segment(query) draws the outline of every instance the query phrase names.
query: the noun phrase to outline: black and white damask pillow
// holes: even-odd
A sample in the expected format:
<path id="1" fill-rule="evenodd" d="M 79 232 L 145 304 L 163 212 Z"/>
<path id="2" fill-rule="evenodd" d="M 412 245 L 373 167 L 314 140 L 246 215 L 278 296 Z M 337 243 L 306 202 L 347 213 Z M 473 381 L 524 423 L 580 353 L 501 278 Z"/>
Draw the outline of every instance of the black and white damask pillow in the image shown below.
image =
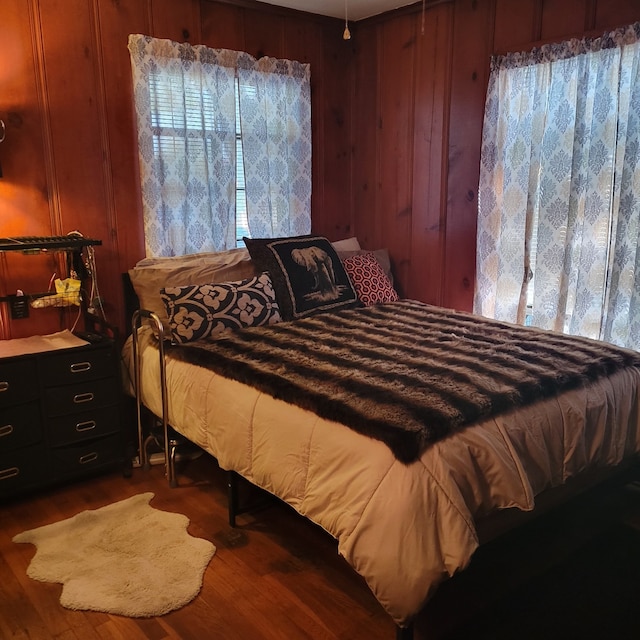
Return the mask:
<path id="1" fill-rule="evenodd" d="M 282 320 L 270 276 L 267 272 L 256 276 L 243 281 L 163 288 L 160 293 L 166 309 L 173 340 L 178 343 L 184 343 L 205 338 L 228 330 L 272 324 Z"/>

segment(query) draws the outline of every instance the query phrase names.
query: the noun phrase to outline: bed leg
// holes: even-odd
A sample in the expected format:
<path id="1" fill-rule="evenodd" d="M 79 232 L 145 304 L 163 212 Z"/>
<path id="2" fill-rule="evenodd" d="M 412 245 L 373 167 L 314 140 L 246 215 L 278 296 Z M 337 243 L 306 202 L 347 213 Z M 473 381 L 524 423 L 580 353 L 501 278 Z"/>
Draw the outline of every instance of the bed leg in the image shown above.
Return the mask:
<path id="1" fill-rule="evenodd" d="M 168 476 L 169 484 L 172 489 L 178 486 L 175 471 L 175 461 L 178 444 L 178 441 L 171 437 L 168 444 L 169 448 L 169 453 Z"/>
<path id="2" fill-rule="evenodd" d="M 413 624 L 411 623 L 404 627 L 396 626 L 396 640 L 413 640 Z"/>
<path id="3" fill-rule="evenodd" d="M 232 528 L 236 528 L 236 517 L 238 509 L 238 477 L 235 471 L 228 471 L 227 474 L 228 500 L 228 518 L 229 524 Z"/>

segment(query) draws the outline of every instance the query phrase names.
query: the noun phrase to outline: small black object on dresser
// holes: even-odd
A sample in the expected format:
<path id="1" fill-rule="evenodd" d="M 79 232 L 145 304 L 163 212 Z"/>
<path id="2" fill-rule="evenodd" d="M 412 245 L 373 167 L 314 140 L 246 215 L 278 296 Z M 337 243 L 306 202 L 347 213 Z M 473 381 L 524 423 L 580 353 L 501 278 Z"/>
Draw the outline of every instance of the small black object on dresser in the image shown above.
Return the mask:
<path id="1" fill-rule="evenodd" d="M 121 390 L 118 352 L 114 341 L 108 338 L 72 336 L 80 345 L 0 357 L 0 500 L 35 489 L 84 476 L 124 462 L 121 410 Z M 12 352 L 6 343 L 0 353 Z"/>

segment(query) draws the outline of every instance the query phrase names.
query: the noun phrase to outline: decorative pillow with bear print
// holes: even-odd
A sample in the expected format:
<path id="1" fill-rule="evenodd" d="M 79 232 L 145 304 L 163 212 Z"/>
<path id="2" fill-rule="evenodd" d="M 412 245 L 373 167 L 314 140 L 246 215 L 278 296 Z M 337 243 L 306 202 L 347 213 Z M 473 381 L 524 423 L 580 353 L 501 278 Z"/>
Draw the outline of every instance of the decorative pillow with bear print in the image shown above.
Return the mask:
<path id="1" fill-rule="evenodd" d="M 309 235 L 287 238 L 253 239 L 244 237 L 244 241 L 254 263 L 259 270 L 269 272 L 272 280 L 281 314 L 284 320 L 292 320 L 312 315 L 316 313 L 352 307 L 361 306 L 351 282 L 336 251 L 326 237 Z"/>
<path id="2" fill-rule="evenodd" d="M 177 343 L 184 343 L 205 338 L 228 330 L 272 324 L 282 320 L 270 277 L 266 272 L 257 276 L 236 282 L 217 283 L 163 288 L 160 293 L 167 312 L 172 339 Z"/>

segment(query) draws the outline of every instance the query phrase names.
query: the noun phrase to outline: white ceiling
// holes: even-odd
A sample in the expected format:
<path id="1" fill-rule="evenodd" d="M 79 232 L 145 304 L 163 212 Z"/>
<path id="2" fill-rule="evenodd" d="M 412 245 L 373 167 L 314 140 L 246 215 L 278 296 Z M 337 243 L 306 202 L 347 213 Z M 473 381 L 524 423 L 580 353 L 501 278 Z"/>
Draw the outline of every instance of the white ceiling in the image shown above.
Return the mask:
<path id="1" fill-rule="evenodd" d="M 366 18 L 414 3 L 417 0 L 261 0 L 267 3 L 317 14 L 344 19 L 345 15 L 345 1 L 349 21 L 355 21 Z"/>

